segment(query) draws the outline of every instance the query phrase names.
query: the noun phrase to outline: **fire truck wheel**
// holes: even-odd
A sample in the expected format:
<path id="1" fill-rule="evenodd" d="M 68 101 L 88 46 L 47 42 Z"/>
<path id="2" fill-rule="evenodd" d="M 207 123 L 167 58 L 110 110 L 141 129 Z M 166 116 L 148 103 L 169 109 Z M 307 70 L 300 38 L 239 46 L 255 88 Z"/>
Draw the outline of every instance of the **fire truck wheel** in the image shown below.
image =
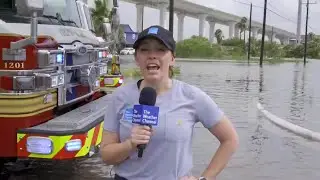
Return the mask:
<path id="1" fill-rule="evenodd" d="M 0 179 L 3 180 L 8 180 L 10 178 L 10 174 L 5 167 L 6 160 L 4 158 L 0 158 Z"/>
<path id="2" fill-rule="evenodd" d="M 2 174 L 4 167 L 4 162 L 5 164 L 4 159 L 0 158 L 0 176 Z"/>

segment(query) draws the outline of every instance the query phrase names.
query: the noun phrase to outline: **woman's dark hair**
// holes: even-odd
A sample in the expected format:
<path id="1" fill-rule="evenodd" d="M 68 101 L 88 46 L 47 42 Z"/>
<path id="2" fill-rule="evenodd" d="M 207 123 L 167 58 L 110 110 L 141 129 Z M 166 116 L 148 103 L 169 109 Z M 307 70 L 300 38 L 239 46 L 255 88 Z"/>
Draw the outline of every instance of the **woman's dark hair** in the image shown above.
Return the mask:
<path id="1" fill-rule="evenodd" d="M 174 76 L 174 67 L 173 66 L 169 66 L 169 78 L 173 78 Z"/>

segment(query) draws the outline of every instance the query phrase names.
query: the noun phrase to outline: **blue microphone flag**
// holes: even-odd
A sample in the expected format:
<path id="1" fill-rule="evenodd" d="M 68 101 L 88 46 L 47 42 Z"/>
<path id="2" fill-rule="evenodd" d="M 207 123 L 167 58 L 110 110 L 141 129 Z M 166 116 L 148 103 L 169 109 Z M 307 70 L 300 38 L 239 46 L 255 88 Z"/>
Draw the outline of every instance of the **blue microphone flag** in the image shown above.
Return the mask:
<path id="1" fill-rule="evenodd" d="M 133 110 L 132 123 L 140 124 L 141 125 L 149 125 L 154 126 L 158 125 L 158 119 L 159 111 L 159 107 L 155 106 L 143 105 L 134 105 Z"/>

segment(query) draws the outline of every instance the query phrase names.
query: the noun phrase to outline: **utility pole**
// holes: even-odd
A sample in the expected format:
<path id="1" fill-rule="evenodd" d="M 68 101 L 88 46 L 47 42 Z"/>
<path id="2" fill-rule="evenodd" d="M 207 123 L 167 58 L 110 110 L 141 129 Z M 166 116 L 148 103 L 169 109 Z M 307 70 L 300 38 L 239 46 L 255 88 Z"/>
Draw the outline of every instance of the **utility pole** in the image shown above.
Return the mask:
<path id="1" fill-rule="evenodd" d="M 262 37 L 261 47 L 260 58 L 260 67 L 262 67 L 264 54 L 264 46 L 265 36 L 266 20 L 267 4 L 267 0 L 265 0 L 264 3 L 264 13 L 263 22 Z"/>
<path id="2" fill-rule="evenodd" d="M 273 40 L 274 31 L 274 27 L 272 26 L 271 39 L 271 43 L 273 43 L 274 39 Z"/>
<path id="3" fill-rule="evenodd" d="M 250 11 L 249 26 L 249 35 L 248 50 L 248 62 L 249 64 L 251 53 L 251 35 L 252 21 L 252 2 L 250 5 Z"/>
<path id="4" fill-rule="evenodd" d="M 141 26 L 142 26 L 141 28 L 143 31 L 144 27 L 144 9 L 146 8 L 143 8 L 142 11 L 142 21 Z"/>
<path id="5" fill-rule="evenodd" d="M 309 2 L 310 4 L 309 0 L 307 0 L 307 6 L 306 4 L 307 8 L 306 19 L 305 36 L 304 49 L 304 66 L 306 63 L 307 50 L 308 38 L 308 27 L 309 11 Z"/>
<path id="6" fill-rule="evenodd" d="M 170 0 L 169 7 L 169 32 L 170 30 L 173 34 L 173 28 L 174 14 L 174 0 Z"/>
<path id="7" fill-rule="evenodd" d="M 302 5 L 302 0 L 298 0 L 298 12 L 297 19 L 298 17 L 297 22 L 297 29 L 296 36 L 297 44 L 300 44 L 301 40 L 301 21 Z"/>
<path id="8" fill-rule="evenodd" d="M 316 4 L 316 2 L 312 3 L 311 4 L 309 0 L 307 0 L 306 7 L 307 8 L 306 17 L 305 32 L 304 52 L 304 65 L 306 65 L 307 50 L 308 38 L 308 28 L 309 12 L 309 5 L 312 4 Z"/>

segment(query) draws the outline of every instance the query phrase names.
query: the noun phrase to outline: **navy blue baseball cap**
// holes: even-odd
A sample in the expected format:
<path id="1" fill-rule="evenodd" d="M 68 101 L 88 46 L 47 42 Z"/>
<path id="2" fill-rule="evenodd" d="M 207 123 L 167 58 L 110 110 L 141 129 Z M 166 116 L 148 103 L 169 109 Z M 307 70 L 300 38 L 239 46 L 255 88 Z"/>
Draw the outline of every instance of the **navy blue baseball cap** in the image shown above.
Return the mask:
<path id="1" fill-rule="evenodd" d="M 140 33 L 139 33 L 138 37 L 133 46 L 134 49 L 137 49 L 144 38 L 145 39 L 151 37 L 151 38 L 155 38 L 161 41 L 167 48 L 173 52 L 175 52 L 176 44 L 176 43 L 173 37 L 173 33 L 170 31 L 162 27 L 157 25 L 154 25 L 147 28 Z"/>

